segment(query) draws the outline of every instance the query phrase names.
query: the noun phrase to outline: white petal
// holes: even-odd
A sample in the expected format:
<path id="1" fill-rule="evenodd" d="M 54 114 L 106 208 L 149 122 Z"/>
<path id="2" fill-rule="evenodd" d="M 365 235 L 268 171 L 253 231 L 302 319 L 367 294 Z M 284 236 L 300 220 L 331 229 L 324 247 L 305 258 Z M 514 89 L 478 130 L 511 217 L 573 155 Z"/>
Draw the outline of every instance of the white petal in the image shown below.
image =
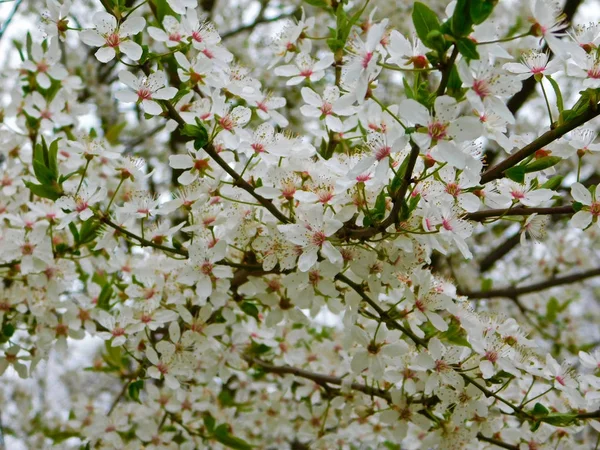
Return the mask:
<path id="1" fill-rule="evenodd" d="M 584 187 L 581 183 L 575 182 L 571 187 L 571 195 L 576 201 L 588 206 L 592 204 L 592 198 L 591 194 L 588 189 Z"/>
<path id="2" fill-rule="evenodd" d="M 137 17 L 129 17 L 126 21 L 122 23 L 119 29 L 119 35 L 123 37 L 134 35 L 140 32 L 145 28 L 146 22 L 143 17 L 135 16 Z"/>
<path id="3" fill-rule="evenodd" d="M 95 55 L 99 62 L 105 63 L 110 61 L 114 58 L 116 53 L 115 52 L 114 48 L 106 46 L 107 47 L 102 47 L 98 49 L 98 50 L 95 54 Z"/>
<path id="4" fill-rule="evenodd" d="M 142 47 L 136 43 L 130 40 L 122 42 L 119 46 L 120 50 L 128 57 L 135 62 L 141 58 L 143 51 Z"/>
<path id="5" fill-rule="evenodd" d="M 580 229 L 584 229 L 588 227 L 592 220 L 592 214 L 587 211 L 579 211 L 572 217 L 570 221 L 571 225 L 575 227 Z"/>

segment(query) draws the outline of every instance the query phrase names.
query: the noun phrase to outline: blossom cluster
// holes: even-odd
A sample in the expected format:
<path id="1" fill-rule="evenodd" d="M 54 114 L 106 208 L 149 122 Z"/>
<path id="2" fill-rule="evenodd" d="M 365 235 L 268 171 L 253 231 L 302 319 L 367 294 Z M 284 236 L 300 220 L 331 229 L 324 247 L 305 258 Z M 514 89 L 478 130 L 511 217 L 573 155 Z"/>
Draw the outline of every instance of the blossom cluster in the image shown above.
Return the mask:
<path id="1" fill-rule="evenodd" d="M 0 109 L 0 375 L 35 379 L 56 353 L 66 360 L 77 340 L 100 346 L 86 370 L 63 375 L 71 389 L 66 410 L 52 414 L 16 385 L 3 393 L 17 400 L 17 411 L 6 410 L 13 435 L 31 445 L 105 449 L 284 448 L 435 448 L 591 448 L 600 437 L 600 388 L 599 313 L 593 290 L 578 284 L 600 274 L 595 250 L 600 240 L 595 118 L 600 114 L 600 25 L 574 25 L 551 0 L 531 0 L 521 12 L 484 0 L 456 1 L 443 5 L 414 2 L 400 24 L 369 3 L 313 1 L 297 10 L 253 68 L 243 64 L 245 52 L 228 44 L 207 15 L 190 0 L 104 1 L 80 21 L 77 2 L 49 0 L 42 18 L 44 38 L 17 43 L 14 84 L 1 87 L 9 100 Z M 538 89 L 525 118 L 513 101 L 531 84 Z"/>

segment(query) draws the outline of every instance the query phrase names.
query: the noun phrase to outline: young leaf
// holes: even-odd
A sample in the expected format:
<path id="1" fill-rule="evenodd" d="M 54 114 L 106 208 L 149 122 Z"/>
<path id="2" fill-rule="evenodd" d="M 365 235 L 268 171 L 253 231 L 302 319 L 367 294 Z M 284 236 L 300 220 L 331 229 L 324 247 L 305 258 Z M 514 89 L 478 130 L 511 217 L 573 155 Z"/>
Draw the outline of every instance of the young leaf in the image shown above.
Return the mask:
<path id="1" fill-rule="evenodd" d="M 451 30 L 453 35 L 458 38 L 463 36 L 467 36 L 471 33 L 472 29 L 472 24 L 470 12 L 470 6 L 471 0 L 457 0 L 453 14 L 451 20 Z"/>
<path id="2" fill-rule="evenodd" d="M 498 0 L 470 0 L 470 9 L 469 11 L 472 22 L 476 25 L 483 23 L 491 14 Z"/>
<path id="3" fill-rule="evenodd" d="M 457 47 L 459 51 L 465 58 L 473 60 L 478 60 L 480 57 L 475 44 L 473 41 L 467 38 L 462 38 L 457 41 Z"/>
<path id="4" fill-rule="evenodd" d="M 433 31 L 440 29 L 440 23 L 436 14 L 426 5 L 420 2 L 415 2 L 413 7 L 412 18 L 414 26 L 418 36 L 425 45 L 431 48 L 428 44 L 428 35 Z"/>

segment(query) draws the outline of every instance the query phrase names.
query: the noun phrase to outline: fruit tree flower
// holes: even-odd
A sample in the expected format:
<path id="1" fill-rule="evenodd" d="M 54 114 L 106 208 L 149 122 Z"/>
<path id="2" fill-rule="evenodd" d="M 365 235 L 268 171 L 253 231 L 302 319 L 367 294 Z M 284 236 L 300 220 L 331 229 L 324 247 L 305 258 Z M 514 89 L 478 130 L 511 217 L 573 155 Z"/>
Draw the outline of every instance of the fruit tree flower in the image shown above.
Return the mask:
<path id="1" fill-rule="evenodd" d="M 167 100 L 173 98 L 177 92 L 176 88 L 166 86 L 166 80 L 163 72 L 155 72 L 147 77 L 136 77 L 128 71 L 121 71 L 119 74 L 120 81 L 133 90 L 131 91 L 125 90 L 119 91 L 116 95 L 119 100 L 126 103 L 139 103 L 146 114 L 155 115 L 161 114 L 162 109 L 157 100 Z"/>
<path id="2" fill-rule="evenodd" d="M 114 59 L 118 52 L 121 52 L 131 59 L 137 61 L 142 55 L 142 50 L 141 46 L 133 41 L 131 37 L 141 32 L 144 28 L 146 24 L 144 18 L 137 16 L 130 17 L 121 23 L 118 23 L 116 18 L 112 15 L 102 11 L 95 14 L 92 20 L 96 29 L 81 31 L 81 40 L 88 45 L 95 47 L 100 47 L 95 54 L 99 61 L 105 63 Z"/>

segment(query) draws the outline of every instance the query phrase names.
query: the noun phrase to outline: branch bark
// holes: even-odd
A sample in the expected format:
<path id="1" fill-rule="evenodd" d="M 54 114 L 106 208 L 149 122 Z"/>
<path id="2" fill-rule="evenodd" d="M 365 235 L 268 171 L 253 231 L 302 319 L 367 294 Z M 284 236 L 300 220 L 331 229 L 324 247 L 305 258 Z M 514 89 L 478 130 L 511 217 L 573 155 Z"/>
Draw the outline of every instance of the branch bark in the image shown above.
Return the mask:
<path id="1" fill-rule="evenodd" d="M 528 294 L 545 290 L 554 287 L 579 282 L 593 277 L 600 276 L 600 268 L 596 268 L 587 271 L 563 276 L 559 276 L 548 280 L 519 287 L 514 286 L 486 291 L 481 291 L 469 292 L 467 291 L 459 292 L 459 295 L 463 295 L 468 297 L 472 300 L 479 299 L 486 299 L 498 297 L 504 297 L 512 299 L 522 295 Z"/>

